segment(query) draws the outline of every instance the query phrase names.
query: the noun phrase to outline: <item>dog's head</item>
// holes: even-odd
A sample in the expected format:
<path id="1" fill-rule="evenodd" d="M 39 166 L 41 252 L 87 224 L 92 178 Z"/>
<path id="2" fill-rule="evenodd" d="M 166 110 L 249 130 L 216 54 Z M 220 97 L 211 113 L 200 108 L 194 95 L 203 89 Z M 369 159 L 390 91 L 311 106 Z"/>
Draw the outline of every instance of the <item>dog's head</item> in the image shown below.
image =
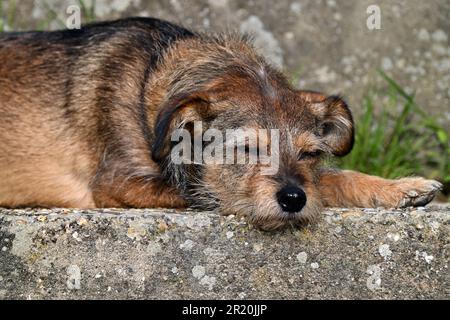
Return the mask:
<path id="1" fill-rule="evenodd" d="M 301 91 L 293 89 L 282 75 L 264 62 L 246 43 L 232 46 L 226 42 L 200 49 L 190 66 L 186 65 L 170 83 L 177 88 L 169 88 L 156 120 L 152 152 L 153 160 L 159 163 L 166 178 L 184 194 L 194 207 L 205 209 L 220 208 L 221 213 L 244 215 L 255 225 L 263 229 L 275 229 L 290 223 L 301 224 L 316 219 L 321 207 L 321 201 L 316 186 L 316 173 L 321 158 L 326 155 L 343 156 L 350 152 L 354 139 L 353 121 L 350 110 L 342 99 L 336 96 L 327 96 L 311 91 Z"/>

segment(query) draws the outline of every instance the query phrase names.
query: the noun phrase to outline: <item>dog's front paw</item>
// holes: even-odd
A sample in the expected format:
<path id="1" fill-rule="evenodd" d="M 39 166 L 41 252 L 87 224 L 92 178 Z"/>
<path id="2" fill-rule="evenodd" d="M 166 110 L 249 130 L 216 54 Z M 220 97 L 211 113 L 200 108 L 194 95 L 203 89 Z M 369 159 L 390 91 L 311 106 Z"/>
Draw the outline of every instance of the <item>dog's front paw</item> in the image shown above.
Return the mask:
<path id="1" fill-rule="evenodd" d="M 400 194 L 400 200 L 397 205 L 398 208 L 401 208 L 413 206 L 415 207 L 419 206 L 423 206 L 427 204 L 432 201 L 436 194 L 441 190 L 443 186 L 440 182 L 433 180 L 428 180 L 423 178 L 417 177 L 412 178 L 405 178 L 398 180 L 396 187 Z"/>

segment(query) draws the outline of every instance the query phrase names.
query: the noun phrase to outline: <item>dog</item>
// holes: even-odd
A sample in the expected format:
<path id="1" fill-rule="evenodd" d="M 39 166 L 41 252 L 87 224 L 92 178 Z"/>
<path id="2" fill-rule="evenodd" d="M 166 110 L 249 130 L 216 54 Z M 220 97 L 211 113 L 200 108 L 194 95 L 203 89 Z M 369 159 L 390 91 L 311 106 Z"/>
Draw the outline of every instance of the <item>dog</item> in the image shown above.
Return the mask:
<path id="1" fill-rule="evenodd" d="M 350 109 L 341 97 L 293 88 L 282 74 L 255 51 L 249 37 L 233 34 L 201 34 L 161 20 L 150 18 L 130 18 L 87 25 L 80 29 L 48 32 L 0 33 L 0 206 L 12 208 L 23 207 L 132 208 L 184 208 L 189 206 L 205 210 L 219 209 L 220 214 L 244 216 L 254 225 L 264 230 L 272 230 L 288 225 L 301 225 L 317 220 L 323 206 L 342 207 L 394 207 L 421 206 L 430 202 L 441 187 L 439 182 L 418 177 L 389 180 L 356 172 L 323 168 L 320 160 L 327 156 L 343 157 L 350 152 L 354 143 L 354 124 Z M 230 128 L 279 129 L 278 171 L 270 176 L 261 174 L 263 164 L 174 164 L 171 156 L 174 145 L 170 134 L 177 129 L 184 129 L 193 134 L 193 124 L 200 120 L 204 130 L 215 129 L 221 132 Z"/>

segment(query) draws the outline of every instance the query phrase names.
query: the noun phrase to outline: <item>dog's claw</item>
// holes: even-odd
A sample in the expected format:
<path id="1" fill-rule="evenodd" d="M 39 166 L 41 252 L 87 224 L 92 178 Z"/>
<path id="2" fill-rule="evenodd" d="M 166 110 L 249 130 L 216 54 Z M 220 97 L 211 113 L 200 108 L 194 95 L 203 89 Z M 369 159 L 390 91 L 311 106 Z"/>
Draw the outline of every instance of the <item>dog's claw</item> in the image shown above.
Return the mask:
<path id="1" fill-rule="evenodd" d="M 402 186 L 402 189 L 406 189 L 404 192 L 405 196 L 400 200 L 398 206 L 399 208 L 423 206 L 427 204 L 433 200 L 435 196 L 444 186 L 439 182 L 434 180 L 428 180 L 421 178 L 410 178 L 405 185 Z"/>

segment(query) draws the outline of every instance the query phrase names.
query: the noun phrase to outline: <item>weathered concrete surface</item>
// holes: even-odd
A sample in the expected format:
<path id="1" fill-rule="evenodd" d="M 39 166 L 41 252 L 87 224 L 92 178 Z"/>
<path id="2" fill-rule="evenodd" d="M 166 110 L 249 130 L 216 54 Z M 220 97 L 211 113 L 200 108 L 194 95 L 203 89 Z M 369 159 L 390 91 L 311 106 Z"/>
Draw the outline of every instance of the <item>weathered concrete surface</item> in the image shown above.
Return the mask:
<path id="1" fill-rule="evenodd" d="M 345 96 L 356 113 L 361 109 L 362 97 L 370 89 L 387 86 L 375 70 L 382 68 L 410 92 L 414 92 L 418 102 L 430 113 L 438 116 L 438 120 L 449 129 L 450 127 L 450 1 L 446 0 L 279 0 L 169 0 L 96 0 L 95 19 L 102 20 L 135 15 L 156 17 L 170 20 L 198 30 L 215 31 L 227 29 L 249 32 L 255 35 L 256 44 L 267 57 L 276 64 L 281 65 L 292 76 L 299 87 L 320 90 L 330 93 L 340 93 Z M 60 0 L 56 1 L 37 0 L 33 1 L 13 1 L 18 4 L 16 18 L 10 27 L 6 18 L 7 29 L 64 28 L 68 17 L 67 12 L 68 5 L 79 4 L 79 0 Z M 368 7 L 375 4 L 380 7 L 381 19 L 381 29 L 370 30 L 367 26 Z M 8 0 L 4 1 L 4 16 L 9 12 Z M 88 7 L 94 2 L 85 0 Z"/>
<path id="2" fill-rule="evenodd" d="M 0 298 L 64 299 L 93 298 L 157 299 L 190 298 L 194 299 L 215 298 L 246 299 L 253 298 L 290 299 L 358 298 L 427 298 L 450 299 L 450 207 L 435 207 L 408 210 L 356 209 L 329 209 L 324 212 L 323 220 L 316 226 L 301 230 L 291 229 L 280 232 L 268 233 L 253 229 L 243 221 L 233 217 L 223 218 L 214 213 L 157 211 L 153 210 L 109 210 L 89 211 L 67 210 L 0 210 Z"/>

